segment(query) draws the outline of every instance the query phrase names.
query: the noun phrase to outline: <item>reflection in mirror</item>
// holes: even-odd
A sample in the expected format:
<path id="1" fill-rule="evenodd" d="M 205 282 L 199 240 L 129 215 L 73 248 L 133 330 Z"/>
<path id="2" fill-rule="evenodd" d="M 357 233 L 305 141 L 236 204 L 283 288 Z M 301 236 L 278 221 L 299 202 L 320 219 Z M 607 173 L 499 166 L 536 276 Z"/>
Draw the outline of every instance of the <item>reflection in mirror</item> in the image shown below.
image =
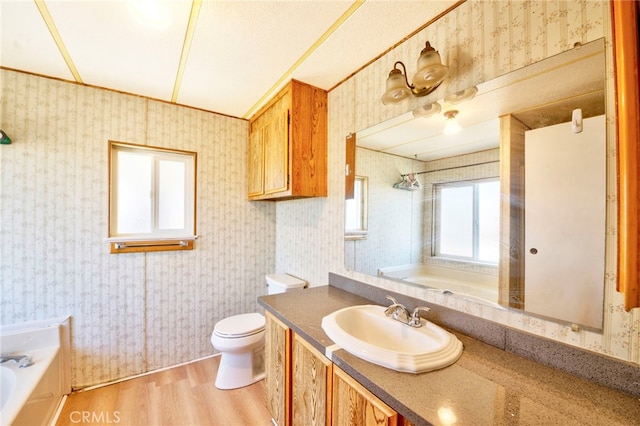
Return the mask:
<path id="1" fill-rule="evenodd" d="M 345 239 L 349 240 L 362 239 L 366 239 L 367 235 L 368 201 L 368 178 L 364 176 L 355 176 L 353 190 L 353 198 L 345 200 Z"/>
<path id="2" fill-rule="evenodd" d="M 530 248 L 524 232 L 529 227 L 529 209 L 525 220 L 525 203 L 529 203 L 525 178 L 525 148 L 533 148 L 533 143 L 525 143 L 525 132 L 566 122 L 570 129 L 556 140 L 556 144 L 572 137 L 572 111 L 580 109 L 585 129 L 593 127 L 587 119 L 604 115 L 604 39 L 579 47 L 478 85 L 476 97 L 454 104 L 440 99 L 442 112 L 426 118 L 415 116 L 410 112 L 357 133 L 356 174 L 369 177 L 368 220 L 367 240 L 345 241 L 345 263 L 347 268 L 367 274 L 383 276 L 497 307 L 503 306 L 524 309 L 534 314 L 601 329 L 604 286 L 603 253 L 595 255 L 596 262 L 582 258 L 583 239 L 567 233 L 564 239 L 574 246 L 553 247 L 564 254 L 553 257 L 566 260 L 563 265 L 534 267 L 546 271 L 543 279 L 534 279 L 525 265 L 530 261 L 525 255 Z M 482 182 L 498 183 L 501 187 L 501 197 L 487 196 L 484 202 L 493 213 L 485 213 L 469 194 L 465 201 L 441 196 L 443 189 L 461 185 L 467 188 L 463 193 L 480 191 L 474 184 Z M 564 189 L 570 193 L 583 193 L 589 188 L 597 188 L 597 209 L 603 206 L 605 170 L 598 169 L 599 183 L 582 182 L 579 189 Z M 589 234 L 602 243 L 598 248 L 604 250 L 605 215 L 601 209 L 596 224 L 584 225 L 578 233 Z M 461 209 L 466 202 L 470 210 L 452 226 L 467 248 L 452 247 L 447 228 L 455 217 L 448 209 Z M 585 155 L 581 152 L 563 160 L 556 148 L 542 147 L 541 151 L 548 157 L 587 169 Z M 462 130 L 454 135 L 444 135 L 445 113 L 455 108 L 456 116 Z M 567 276 L 580 262 L 599 263 L 599 269 L 590 271 L 588 277 Z M 543 228 L 558 235 L 566 227 L 551 222 L 552 209 L 536 207 L 535 212 L 549 214 Z M 420 190 L 407 191 L 393 186 L 410 173 L 419 181 Z M 605 137 L 601 134 L 596 144 L 599 157 L 595 161 L 599 167 L 606 164 Z M 569 179 L 557 178 L 561 180 L 543 190 L 544 195 L 569 199 L 556 191 Z M 552 294 L 544 286 L 538 293 L 546 302 L 535 304 L 537 280 L 553 285 Z M 557 311 L 547 306 L 551 299 L 562 300 L 563 307 Z M 483 244 L 492 248 L 489 255 L 477 255 Z M 569 315 L 564 314 L 568 305 L 582 307 Z M 480 215 L 487 224 L 479 226 Z M 575 208 L 567 213 L 577 217 Z M 494 257 L 498 246 L 499 258 Z M 586 316 L 579 311 L 589 310 Z"/>

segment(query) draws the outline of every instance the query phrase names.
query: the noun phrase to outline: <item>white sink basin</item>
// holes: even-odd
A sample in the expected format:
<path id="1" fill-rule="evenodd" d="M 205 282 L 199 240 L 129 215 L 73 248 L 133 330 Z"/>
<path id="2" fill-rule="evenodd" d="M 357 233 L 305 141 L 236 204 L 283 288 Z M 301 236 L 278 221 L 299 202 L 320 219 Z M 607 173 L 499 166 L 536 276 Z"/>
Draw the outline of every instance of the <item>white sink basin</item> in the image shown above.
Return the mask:
<path id="1" fill-rule="evenodd" d="M 384 315 L 385 307 L 374 305 L 359 305 L 338 310 L 323 318 L 322 327 L 325 332 L 337 345 L 356 356 L 376 364 L 401 372 L 420 373 L 446 367 L 456 362 L 461 355 L 463 346 L 456 336 L 432 323 L 422 319 L 422 327 L 417 328 L 406 325 Z"/>

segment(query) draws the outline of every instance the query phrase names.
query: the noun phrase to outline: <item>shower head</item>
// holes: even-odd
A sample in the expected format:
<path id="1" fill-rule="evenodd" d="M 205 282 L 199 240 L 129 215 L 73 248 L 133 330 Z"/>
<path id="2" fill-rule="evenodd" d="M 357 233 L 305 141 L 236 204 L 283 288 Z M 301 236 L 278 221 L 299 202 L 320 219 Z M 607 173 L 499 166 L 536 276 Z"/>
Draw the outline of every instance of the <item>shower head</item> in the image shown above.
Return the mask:
<path id="1" fill-rule="evenodd" d="M 402 180 L 394 184 L 392 188 L 410 191 L 415 191 L 421 189 L 421 185 L 419 181 L 415 177 L 413 173 L 406 175 L 402 175 Z"/>

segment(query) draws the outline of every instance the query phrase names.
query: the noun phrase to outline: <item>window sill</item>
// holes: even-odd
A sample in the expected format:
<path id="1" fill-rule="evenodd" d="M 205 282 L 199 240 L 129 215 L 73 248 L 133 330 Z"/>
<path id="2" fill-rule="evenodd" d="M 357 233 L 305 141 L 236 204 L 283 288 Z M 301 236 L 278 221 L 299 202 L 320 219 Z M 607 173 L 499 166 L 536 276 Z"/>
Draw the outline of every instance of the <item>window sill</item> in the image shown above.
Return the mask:
<path id="1" fill-rule="evenodd" d="M 368 231 L 347 231 L 349 232 L 345 232 L 345 238 L 344 236 L 345 241 L 359 240 L 363 240 L 367 239 L 368 233 Z"/>
<path id="2" fill-rule="evenodd" d="M 182 238 L 167 238 L 147 239 L 127 238 L 117 237 L 107 238 L 106 240 L 110 245 L 110 253 L 115 254 L 147 252 L 168 251 L 173 251 L 194 250 L 194 242 L 197 236 L 190 236 Z"/>

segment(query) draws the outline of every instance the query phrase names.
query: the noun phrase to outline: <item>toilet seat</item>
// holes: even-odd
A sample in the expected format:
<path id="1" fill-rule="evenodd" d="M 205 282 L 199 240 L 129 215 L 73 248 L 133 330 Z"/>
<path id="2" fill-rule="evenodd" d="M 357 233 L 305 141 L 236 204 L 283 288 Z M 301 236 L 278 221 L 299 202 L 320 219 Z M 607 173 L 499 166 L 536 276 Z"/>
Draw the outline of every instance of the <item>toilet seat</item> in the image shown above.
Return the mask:
<path id="1" fill-rule="evenodd" d="M 250 336 L 263 332 L 265 328 L 265 319 L 263 315 L 259 313 L 250 313 L 246 314 L 242 314 L 229 317 L 217 322 L 214 328 L 214 334 L 224 339 L 240 338 Z"/>

